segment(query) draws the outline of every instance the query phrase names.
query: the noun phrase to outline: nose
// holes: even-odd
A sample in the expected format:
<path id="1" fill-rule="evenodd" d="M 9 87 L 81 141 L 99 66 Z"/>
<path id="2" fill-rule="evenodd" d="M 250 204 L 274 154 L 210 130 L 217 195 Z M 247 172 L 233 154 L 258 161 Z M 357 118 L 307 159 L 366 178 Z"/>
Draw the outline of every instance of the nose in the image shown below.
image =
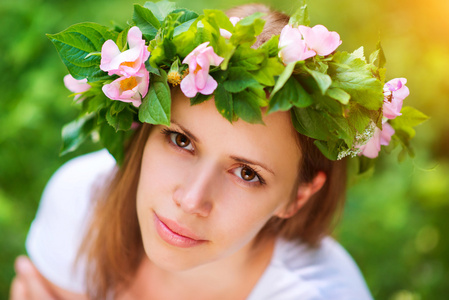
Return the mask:
<path id="1" fill-rule="evenodd" d="M 214 191 L 219 187 L 214 182 L 218 183 L 217 180 L 218 176 L 217 167 L 210 163 L 204 162 L 206 163 L 199 163 L 191 168 L 190 172 L 186 172 L 186 175 L 182 183 L 179 184 L 175 189 L 173 195 L 173 199 L 176 205 L 188 214 L 195 214 L 202 217 L 207 217 L 213 209 L 213 198 Z"/>

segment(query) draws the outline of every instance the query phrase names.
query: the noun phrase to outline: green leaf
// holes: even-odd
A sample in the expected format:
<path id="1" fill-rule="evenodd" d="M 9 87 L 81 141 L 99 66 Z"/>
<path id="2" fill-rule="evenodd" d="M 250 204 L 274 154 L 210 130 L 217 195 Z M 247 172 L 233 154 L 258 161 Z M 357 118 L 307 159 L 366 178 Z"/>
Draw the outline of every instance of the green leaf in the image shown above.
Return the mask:
<path id="1" fill-rule="evenodd" d="M 379 80 L 383 83 L 385 83 L 386 73 L 386 69 L 384 68 L 379 68 L 377 71 L 378 76 Z"/>
<path id="2" fill-rule="evenodd" d="M 131 104 L 125 103 L 124 102 L 125 106 L 111 106 L 106 115 L 106 119 L 109 125 L 110 125 L 117 131 L 121 130 L 125 130 L 125 131 L 130 129 L 134 119 L 134 114 L 131 110 L 127 109 L 124 108 Z"/>
<path id="3" fill-rule="evenodd" d="M 291 111 L 293 124 L 296 130 L 300 133 L 309 137 L 319 140 L 323 140 L 325 141 L 331 139 L 331 133 L 332 128 L 327 119 L 323 117 L 323 113 L 309 107 L 305 108 L 299 108 L 293 107 Z"/>
<path id="4" fill-rule="evenodd" d="M 372 54 L 371 52 L 369 59 L 369 63 L 374 65 L 377 60 L 378 60 L 379 56 L 379 49 L 375 50 Z"/>
<path id="5" fill-rule="evenodd" d="M 344 109 L 342 104 L 334 99 L 320 93 L 314 93 L 311 95 L 314 100 L 315 104 L 314 108 L 329 113 L 330 115 L 343 116 L 344 114 Z"/>
<path id="6" fill-rule="evenodd" d="M 214 94 L 215 96 L 215 103 L 216 107 L 220 114 L 230 122 L 232 123 L 234 114 L 233 103 L 233 98 L 232 94 L 225 90 L 224 86 L 219 84 Z"/>
<path id="7" fill-rule="evenodd" d="M 385 79 L 386 69 L 384 68 L 385 62 L 386 64 L 386 59 L 382 48 L 380 42 L 378 42 L 377 47 L 377 49 L 371 54 L 369 59 L 369 63 L 374 66 L 373 69 L 373 74 L 374 72 L 382 83 L 386 82 L 385 81 Z"/>
<path id="8" fill-rule="evenodd" d="M 149 9 L 156 18 L 160 22 L 162 23 L 167 16 L 169 14 L 175 10 L 176 10 L 176 3 L 164 0 L 155 3 L 151 2 L 146 2 L 144 5 L 145 8 Z"/>
<path id="9" fill-rule="evenodd" d="M 268 55 L 270 58 L 273 57 L 277 57 L 279 52 L 279 35 L 273 35 L 269 40 L 262 44 L 262 45 L 258 48 L 263 49 L 268 51 Z"/>
<path id="10" fill-rule="evenodd" d="M 193 23 L 197 20 L 198 16 L 198 14 L 192 11 L 185 9 L 177 9 L 172 13 L 176 13 L 181 12 L 183 13 L 180 18 L 177 19 L 175 27 L 173 36 L 175 37 L 189 30 Z"/>
<path id="11" fill-rule="evenodd" d="M 247 47 L 243 46 L 238 47 L 234 53 L 230 61 L 233 66 L 239 67 L 243 67 L 246 71 L 251 71 L 260 69 L 260 66 L 264 61 L 267 57 L 266 50 L 260 49 L 254 49 L 249 47 L 249 44 Z"/>
<path id="12" fill-rule="evenodd" d="M 145 67 L 148 72 L 152 74 L 154 74 L 160 76 L 161 76 L 160 72 L 158 68 L 154 67 L 150 64 L 150 60 L 149 58 L 146 62 L 145 60 Z"/>
<path id="13" fill-rule="evenodd" d="M 350 99 L 350 95 L 343 90 L 339 88 L 334 88 L 330 87 L 326 92 L 326 95 L 336 100 L 345 105 L 347 105 L 348 104 Z"/>
<path id="14" fill-rule="evenodd" d="M 323 96 L 324 94 L 325 96 L 326 92 L 331 85 L 332 84 L 332 80 L 330 76 L 326 74 L 324 74 L 318 71 L 312 70 L 308 69 L 310 68 L 305 67 L 305 69 L 315 80 Z"/>
<path id="15" fill-rule="evenodd" d="M 170 125 L 171 105 L 171 100 L 170 89 L 167 82 L 167 74 L 164 70 L 160 69 L 161 77 L 154 74 L 151 75 L 150 82 L 151 82 L 149 90 L 141 105 L 139 109 L 139 121 L 152 124 L 161 124 L 169 126 Z"/>
<path id="16" fill-rule="evenodd" d="M 87 114 L 94 113 L 92 112 L 97 112 L 106 106 L 107 102 L 111 100 L 105 96 L 103 92 L 97 91 L 97 93 L 92 97 L 87 98 L 83 100 L 82 105 L 82 111 Z"/>
<path id="17" fill-rule="evenodd" d="M 177 25 L 175 26 L 180 26 L 189 21 L 197 19 L 199 15 L 195 12 L 187 9 L 182 8 L 180 9 L 176 9 L 171 13 L 177 13 L 182 12 L 181 17 L 177 19 Z"/>
<path id="18" fill-rule="evenodd" d="M 284 111 L 289 110 L 292 106 L 301 107 L 306 107 L 312 104 L 313 100 L 311 96 L 307 93 L 298 81 L 295 78 L 291 77 L 289 79 L 280 91 L 275 94 L 270 100 L 269 104 L 268 113 L 276 111 Z"/>
<path id="19" fill-rule="evenodd" d="M 260 106 L 258 103 L 260 100 L 256 94 L 246 90 L 239 93 L 233 95 L 233 106 L 235 114 L 243 120 L 249 123 L 256 123 L 263 124 Z"/>
<path id="20" fill-rule="evenodd" d="M 275 81 L 275 77 L 280 75 L 283 71 L 285 68 L 283 64 L 279 61 L 277 57 L 271 57 L 273 58 L 268 58 L 262 65 L 262 66 L 259 70 L 252 72 L 253 78 L 257 80 L 260 84 L 267 86 L 274 86 L 276 82 Z"/>
<path id="21" fill-rule="evenodd" d="M 401 152 L 398 155 L 398 159 L 400 162 L 404 160 L 407 154 L 411 157 L 414 157 L 414 151 L 411 146 L 410 143 L 411 139 L 413 138 L 408 131 L 404 130 L 402 128 L 400 129 L 395 129 L 395 133 L 392 138 L 392 139 L 400 144 L 402 148 Z M 412 128 L 408 128 L 412 130 L 413 130 L 413 134 L 414 136 L 414 131 Z"/>
<path id="22" fill-rule="evenodd" d="M 418 125 L 429 119 L 429 117 L 423 113 L 412 107 L 406 106 L 401 109 L 401 111 L 402 115 L 392 120 L 391 121 L 391 122 L 395 122 L 396 125 L 408 126 L 412 126 L 413 127 Z"/>
<path id="23" fill-rule="evenodd" d="M 378 61 L 378 68 L 384 68 L 384 67 L 386 63 L 386 59 L 385 54 L 381 45 L 381 44 L 380 40 L 377 44 L 377 49 L 379 50 Z"/>
<path id="24" fill-rule="evenodd" d="M 234 93 L 238 93 L 244 90 L 249 87 L 253 86 L 257 86 L 260 84 L 252 76 L 251 74 L 241 67 L 232 67 L 228 69 L 228 73 L 227 80 L 223 84 L 224 88 L 229 92 Z"/>
<path id="25" fill-rule="evenodd" d="M 256 12 L 240 20 L 235 26 L 235 27 L 240 26 L 244 27 L 245 26 L 256 26 L 253 28 L 257 29 L 256 32 L 257 36 L 258 35 L 262 32 L 263 28 L 260 27 L 260 23 L 258 23 L 261 19 L 261 18 L 267 14 L 260 12 Z"/>
<path id="26" fill-rule="evenodd" d="M 117 131 L 112 127 L 108 125 L 104 125 L 100 127 L 99 136 L 100 134 L 100 140 L 104 148 L 106 148 L 115 159 L 118 165 L 122 165 L 124 158 L 124 148 L 125 142 L 129 134 L 128 132 L 124 131 Z"/>
<path id="27" fill-rule="evenodd" d="M 359 58 L 345 52 L 337 52 L 334 56 L 333 61 L 329 63 L 329 68 L 328 73 L 331 77 L 333 82 L 332 87 L 341 89 L 348 93 L 351 97 L 351 101 L 359 104 L 370 110 L 377 110 L 381 108 L 383 104 L 383 85 L 372 73 L 368 64 Z"/>
<path id="28" fill-rule="evenodd" d="M 307 5 L 305 0 L 300 0 L 300 6 L 294 14 L 290 17 L 289 24 L 296 27 L 299 25 L 309 26 L 310 24 L 310 20 L 309 18 Z"/>
<path id="29" fill-rule="evenodd" d="M 147 40 L 153 40 L 156 36 L 161 25 L 160 21 L 157 19 L 151 10 L 138 4 L 134 4 L 134 9 L 133 20 Z"/>
<path id="30" fill-rule="evenodd" d="M 166 38 L 164 38 L 160 40 L 159 39 L 157 47 L 154 48 L 149 59 L 149 62 L 150 66 L 157 66 L 162 64 L 166 64 L 171 65 L 171 63 L 175 57 L 176 56 L 177 48 L 172 39 Z"/>
<path id="31" fill-rule="evenodd" d="M 65 125 L 62 130 L 62 138 L 63 144 L 59 155 L 64 155 L 70 152 L 74 151 L 89 137 L 93 130 L 95 125 L 95 121 L 94 114 L 84 115 Z"/>
<path id="32" fill-rule="evenodd" d="M 93 23 L 81 23 L 76 24 L 57 34 L 47 34 L 48 38 L 53 42 L 63 62 L 67 67 L 69 72 L 74 78 L 79 80 L 86 78 L 91 82 L 108 78 L 109 76 L 99 68 L 101 60 L 100 56 L 88 54 L 95 52 L 100 52 L 105 41 L 111 39 L 116 40 L 118 33 L 111 31 L 106 27 Z"/>
<path id="33" fill-rule="evenodd" d="M 112 104 L 109 110 L 110 113 L 114 115 L 115 115 L 123 111 L 129 104 L 129 103 L 124 102 L 120 101 L 112 101 Z"/>
<path id="34" fill-rule="evenodd" d="M 197 32 L 196 32 L 193 44 L 194 44 L 193 47 L 195 47 L 203 43 L 213 41 L 214 39 L 214 38 L 211 32 L 203 27 L 198 26 L 200 27 L 197 28 Z M 212 46 L 214 45 L 209 45 Z"/>
<path id="35" fill-rule="evenodd" d="M 390 120 L 390 123 L 396 131 L 401 130 L 407 133 L 411 140 L 415 135 L 415 130 L 412 128 L 426 121 L 429 117 L 417 110 L 411 107 L 403 107 L 401 110 L 402 115 L 397 117 L 394 119 Z"/>
<path id="36" fill-rule="evenodd" d="M 127 48 L 127 35 L 130 28 L 129 26 L 124 29 L 124 30 L 120 32 L 117 38 L 116 43 L 118 47 L 121 52 L 125 51 Z"/>
<path id="37" fill-rule="evenodd" d="M 353 104 L 355 105 L 352 105 L 348 114 L 348 122 L 358 131 L 356 132 L 362 133 L 367 127 L 370 123 L 371 122 L 370 111 L 369 111 L 365 108 L 357 104 Z"/>
<path id="38" fill-rule="evenodd" d="M 362 46 L 360 47 L 351 53 L 351 56 L 355 58 L 361 59 L 362 61 L 366 62 L 366 60 L 364 54 L 364 47 Z"/>
<path id="39" fill-rule="evenodd" d="M 231 43 L 237 46 L 243 43 L 248 43 L 252 45 L 256 40 L 256 38 L 262 31 L 265 23 L 264 19 L 259 18 L 265 14 L 261 13 L 255 13 L 239 21 L 234 28 L 234 32 L 231 37 L 230 40 Z"/>
<path id="40" fill-rule="evenodd" d="M 315 140 L 314 143 L 323 155 L 330 160 L 337 160 L 339 152 L 340 152 L 342 142 L 330 142 Z"/>
<path id="41" fill-rule="evenodd" d="M 190 98 L 190 105 L 197 105 L 206 101 L 210 99 L 213 95 L 206 95 L 199 93 L 198 93 L 192 98 Z"/>
<path id="42" fill-rule="evenodd" d="M 211 28 L 216 34 L 220 34 L 219 29 L 224 29 L 229 31 L 232 33 L 234 30 L 234 25 L 230 22 L 229 18 L 224 12 L 220 10 L 210 9 L 205 9 L 204 12 L 204 20 L 202 20 L 202 22 L 207 24 L 208 23 L 213 28 Z"/>
<path id="43" fill-rule="evenodd" d="M 337 139 L 341 139 L 345 141 L 346 144 L 350 147 L 352 147 L 353 143 L 356 133 L 354 129 L 349 125 L 348 120 L 341 116 L 340 116 L 325 114 L 325 116 L 328 120 L 331 125 L 331 132 L 333 132 L 337 138 Z"/>
<path id="44" fill-rule="evenodd" d="M 295 67 L 295 63 L 291 63 L 287 65 L 277 80 L 270 97 L 273 97 L 284 85 L 291 76 L 293 71 Z"/>
<path id="45" fill-rule="evenodd" d="M 173 42 L 173 43 L 177 45 L 177 55 L 179 55 L 179 57 L 186 57 L 196 46 L 195 42 L 197 34 L 197 27 L 193 25 L 194 26 L 190 26 L 188 30 L 178 35 L 174 35 Z"/>
<path id="46" fill-rule="evenodd" d="M 370 178 L 374 173 L 374 168 L 376 159 L 371 159 L 364 156 L 358 156 L 347 160 L 347 164 L 348 182 L 350 188 L 362 180 Z"/>
<path id="47" fill-rule="evenodd" d="M 344 140 L 344 143 L 351 146 L 356 132 L 350 127 L 346 119 L 340 116 L 330 115 L 327 112 L 316 110 L 312 107 L 300 108 L 293 107 L 291 111 L 293 124 L 296 130 L 300 133 L 307 136 L 327 143 L 327 146 L 333 149 L 339 145 L 338 143 L 342 143 L 343 142 L 338 140 Z"/>
<path id="48" fill-rule="evenodd" d="M 177 47 L 176 46 L 171 39 L 164 39 L 162 44 L 163 46 L 165 57 L 166 60 L 172 61 L 173 60 L 175 56 L 177 51 L 176 50 Z"/>

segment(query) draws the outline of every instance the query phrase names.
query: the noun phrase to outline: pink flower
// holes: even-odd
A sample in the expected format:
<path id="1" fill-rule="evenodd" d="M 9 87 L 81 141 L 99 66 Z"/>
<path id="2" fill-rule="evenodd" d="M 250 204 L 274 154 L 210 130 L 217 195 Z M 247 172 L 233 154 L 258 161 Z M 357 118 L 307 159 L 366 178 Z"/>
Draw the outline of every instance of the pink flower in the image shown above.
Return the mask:
<path id="1" fill-rule="evenodd" d="M 72 75 L 68 74 L 64 77 L 63 81 L 67 89 L 74 93 L 78 93 L 78 95 L 75 95 L 74 100 L 78 100 L 81 96 L 80 93 L 82 93 L 90 89 L 91 87 L 87 82 L 87 78 L 86 78 L 79 80 L 75 79 Z"/>
<path id="2" fill-rule="evenodd" d="M 405 85 L 408 81 L 404 78 L 397 78 L 391 80 L 384 85 L 384 97 L 383 112 L 383 116 L 389 119 L 393 119 L 403 114 L 399 113 L 402 109 L 403 101 L 409 94 L 409 89 Z"/>
<path id="3" fill-rule="evenodd" d="M 198 92 L 205 95 L 211 95 L 217 86 L 217 82 L 209 74 L 210 65 L 217 66 L 224 60 L 216 54 L 211 46 L 207 47 L 210 42 L 206 42 L 197 47 L 183 60 L 183 64 L 189 64 L 189 73 L 181 82 L 180 87 L 185 96 L 191 98 L 195 96 Z"/>
<path id="4" fill-rule="evenodd" d="M 127 77 L 134 76 L 149 57 L 150 53 L 145 45 L 145 40 L 142 39 L 142 33 L 138 27 L 134 26 L 128 32 L 127 41 L 130 48 L 122 53 L 113 40 L 108 40 L 103 44 L 101 52 L 101 60 L 100 69 L 108 72 L 109 76 L 115 74 Z"/>
<path id="5" fill-rule="evenodd" d="M 128 77 L 122 76 L 111 83 L 103 86 L 102 89 L 105 95 L 109 98 L 113 100 L 117 100 L 125 102 L 130 102 L 136 107 L 140 107 L 142 98 L 145 97 L 148 91 L 149 83 L 149 73 L 146 69 L 144 64 L 142 64 L 140 70 L 133 76 Z"/>
<path id="6" fill-rule="evenodd" d="M 298 29 L 302 35 L 309 49 L 314 51 L 321 56 L 325 56 L 330 54 L 337 49 L 342 42 L 338 33 L 336 32 L 330 32 L 325 26 L 321 25 L 317 25 L 312 28 L 300 25 Z"/>
<path id="7" fill-rule="evenodd" d="M 228 30 L 224 29 L 220 29 L 220 33 L 224 38 L 229 39 L 231 38 L 232 34 Z M 230 17 L 229 19 L 234 26 L 242 19 L 238 17 Z"/>
<path id="8" fill-rule="evenodd" d="M 316 52 L 312 50 L 309 50 L 305 42 L 302 38 L 302 36 L 298 28 L 294 28 L 290 25 L 286 25 L 282 30 L 280 35 L 279 42 L 279 49 L 280 47 L 279 55 L 284 63 L 284 64 L 288 64 L 294 62 L 301 61 L 316 55 Z"/>
<path id="9" fill-rule="evenodd" d="M 395 131 L 389 123 L 385 123 L 382 125 L 383 129 L 381 130 L 376 127 L 374 133 L 372 137 L 365 145 L 355 146 L 361 150 L 359 155 L 363 155 L 370 158 L 376 158 L 381 149 L 381 144 L 386 146 L 390 144 L 391 138 Z"/>

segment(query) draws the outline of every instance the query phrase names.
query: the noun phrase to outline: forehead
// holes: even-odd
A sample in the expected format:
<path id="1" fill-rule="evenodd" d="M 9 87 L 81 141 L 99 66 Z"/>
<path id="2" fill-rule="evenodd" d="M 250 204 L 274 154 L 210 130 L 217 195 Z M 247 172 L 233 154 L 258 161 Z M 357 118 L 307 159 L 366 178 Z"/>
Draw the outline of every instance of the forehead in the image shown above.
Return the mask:
<path id="1" fill-rule="evenodd" d="M 211 143 L 220 147 L 221 150 L 231 155 L 240 155 L 271 162 L 272 163 L 286 161 L 290 164 L 294 164 L 295 168 L 298 166 L 301 154 L 298 146 L 296 132 L 292 125 L 289 112 L 277 112 L 263 116 L 263 120 L 264 124 L 251 124 L 239 119 L 238 121 L 231 123 L 219 114 L 215 106 L 214 99 L 209 100 L 197 105 L 190 106 L 190 100 L 184 96 L 181 92 L 175 92 L 173 96 L 172 105 L 172 119 L 176 122 L 190 131 L 200 139 L 199 143 Z"/>

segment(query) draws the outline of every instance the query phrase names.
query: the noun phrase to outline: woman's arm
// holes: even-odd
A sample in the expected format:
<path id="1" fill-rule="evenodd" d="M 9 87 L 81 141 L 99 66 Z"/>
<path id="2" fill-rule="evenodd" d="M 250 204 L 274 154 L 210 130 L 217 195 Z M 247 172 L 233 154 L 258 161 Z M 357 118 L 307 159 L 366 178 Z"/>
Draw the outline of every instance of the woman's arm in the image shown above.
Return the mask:
<path id="1" fill-rule="evenodd" d="M 63 289 L 55 285 L 42 276 L 29 259 L 25 256 L 21 256 L 16 259 L 15 264 L 16 276 L 12 282 L 10 294 L 10 300 L 74 300 L 76 299 L 83 300 L 88 298 L 84 295 L 71 292 Z"/>

